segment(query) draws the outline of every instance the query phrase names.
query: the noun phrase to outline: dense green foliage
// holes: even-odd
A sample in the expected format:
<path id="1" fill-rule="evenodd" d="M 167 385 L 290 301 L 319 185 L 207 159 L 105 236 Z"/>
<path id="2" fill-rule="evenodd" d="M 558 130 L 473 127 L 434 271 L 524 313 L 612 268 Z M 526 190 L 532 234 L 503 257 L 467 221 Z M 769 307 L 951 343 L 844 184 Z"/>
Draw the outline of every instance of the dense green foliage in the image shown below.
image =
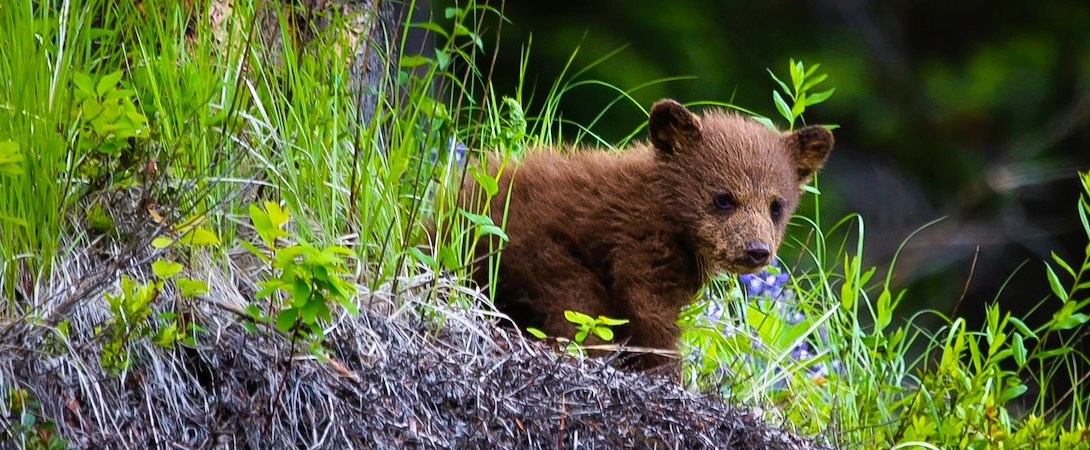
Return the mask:
<path id="1" fill-rule="evenodd" d="M 581 124 L 562 117 L 560 104 L 575 89 L 601 88 L 619 102 L 643 111 L 630 92 L 605 82 L 571 81 L 586 72 L 569 59 L 544 97 L 526 95 L 522 84 L 500 91 L 492 86 L 484 27 L 501 22 L 499 10 L 473 3 L 439 9 L 436 18 L 406 27 L 431 32 L 437 43 L 433 52 L 402 54 L 389 77 L 365 89 L 380 99 L 371 123 L 363 123 L 351 85 L 349 17 L 336 14 L 304 44 L 284 25 L 277 40 L 263 40 L 254 29 L 266 13 L 283 25 L 290 14 L 239 2 L 226 22 L 212 22 L 202 2 L 145 1 L 138 4 L 91 0 L 55 3 L 20 0 L 0 5 L 0 178 L 0 321 L 24 321 L 54 328 L 59 342 L 68 331 L 63 320 L 47 324 L 39 308 L 82 253 L 107 241 L 111 286 L 80 301 L 103 312 L 95 355 L 73 355 L 123 378 L 130 367 L 143 363 L 130 350 L 137 341 L 177 349 L 206 339 L 188 311 L 212 288 L 194 268 L 203 263 L 224 272 L 240 271 L 240 254 L 257 261 L 245 274 L 259 287 L 239 316 L 254 333 L 283 333 L 297 350 L 322 356 L 325 329 L 338 316 L 369 307 L 368 295 L 381 287 L 398 294 L 401 307 L 442 324 L 462 308 L 489 308 L 469 292 L 441 299 L 424 285 L 404 286 L 413 275 L 444 274 L 464 280 L 481 238 L 504 235 L 503 222 L 453 206 L 463 179 L 478 184 L 486 198 L 497 193 L 497 182 L 466 158 L 482 148 L 500 155 L 504 165 L 529 146 L 561 142 L 568 124 L 578 126 L 575 140 L 614 143 L 596 131 L 603 114 Z M 911 295 L 864 265 L 863 217 L 851 215 L 830 224 L 821 220 L 827 195 L 814 183 L 811 213 L 795 218 L 789 250 L 769 275 L 776 290 L 760 294 L 730 276 L 715 283 L 684 317 L 684 381 L 693 389 L 722 391 L 733 402 L 758 408 L 769 420 L 847 447 L 1087 448 L 1089 395 L 1079 383 L 1059 393 L 1044 388 L 1061 376 L 1085 379 L 1086 357 L 1073 346 L 1086 331 L 1090 250 L 1075 264 L 1056 255 L 1044 276 L 1056 297 L 1041 305 L 1051 318 L 1036 326 L 994 304 L 986 309 L 986 324 L 978 329 L 939 311 L 920 312 L 906 322 L 896 318 Z M 772 66 L 775 89 L 768 106 L 782 118 L 761 120 L 795 126 L 809 106 L 839 101 L 824 84 L 836 80 L 837 60 L 820 65 L 791 60 L 785 73 Z M 36 402 L 16 380 L 0 380 L 1 441 L 27 448 L 56 448 L 66 443 L 53 433 L 56 418 L 39 418 Z M 572 311 L 573 335 L 577 344 L 593 334 L 606 341 L 623 318 L 594 318 Z M 1090 176 L 1083 175 L 1078 214 L 1090 240 L 1087 216 Z M 638 136 L 644 125 L 632 120 L 620 141 Z M 50 344 L 43 351 L 62 357 L 72 349 Z M 923 316 L 943 325 L 936 330 L 921 327 Z M 431 238 L 431 253 L 417 247 Z M 612 64 L 603 58 L 589 68 Z"/>

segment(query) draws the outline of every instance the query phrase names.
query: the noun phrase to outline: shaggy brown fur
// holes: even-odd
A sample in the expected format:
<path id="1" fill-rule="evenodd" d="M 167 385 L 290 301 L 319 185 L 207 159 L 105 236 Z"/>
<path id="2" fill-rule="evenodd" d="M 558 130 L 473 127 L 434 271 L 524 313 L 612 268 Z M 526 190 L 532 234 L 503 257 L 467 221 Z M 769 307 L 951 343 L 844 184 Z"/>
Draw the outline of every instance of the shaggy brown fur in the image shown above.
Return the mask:
<path id="1" fill-rule="evenodd" d="M 832 148 L 833 136 L 825 127 L 809 126 L 788 134 L 775 132 L 749 118 L 715 109 L 698 116 L 671 99 L 654 104 L 649 119 L 650 143 L 635 144 L 620 155 L 580 151 L 566 156 L 548 149 L 528 154 L 520 165 L 502 172 L 499 195 L 492 200 L 491 215 L 500 224 L 510 187 L 506 232 L 510 241 L 503 243 L 494 297 L 497 308 L 511 317 L 520 327 L 535 327 L 553 336 L 570 337 L 575 329 L 564 317 L 564 310 L 631 320 L 629 324 L 616 328 L 616 340 L 640 347 L 674 349 L 680 334 L 676 322 L 682 307 L 693 299 L 711 273 L 751 273 L 769 263 L 783 236 L 787 220 L 798 204 L 801 188 L 823 164 Z M 634 366 L 647 369 L 668 362 L 664 357 L 647 354 L 636 359 Z M 488 286 L 487 262 L 475 270 L 476 282 Z M 462 194 L 473 199 L 477 191 L 471 180 Z M 484 255 L 490 243 L 485 242 L 477 251 Z"/>

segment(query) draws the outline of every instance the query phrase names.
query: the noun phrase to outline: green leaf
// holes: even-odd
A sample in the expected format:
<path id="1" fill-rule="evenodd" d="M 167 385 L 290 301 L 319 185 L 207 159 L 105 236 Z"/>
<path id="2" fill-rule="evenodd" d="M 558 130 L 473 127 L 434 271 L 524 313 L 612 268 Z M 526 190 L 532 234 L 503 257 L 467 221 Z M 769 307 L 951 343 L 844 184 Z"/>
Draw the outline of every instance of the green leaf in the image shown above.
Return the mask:
<path id="1" fill-rule="evenodd" d="M 1090 318 L 1088 315 L 1081 313 L 1075 313 L 1066 316 L 1061 320 L 1054 323 L 1055 330 L 1068 330 L 1076 328 L 1086 323 Z"/>
<path id="2" fill-rule="evenodd" d="M 20 145 L 10 140 L 0 142 L 0 174 L 4 174 L 13 176 L 17 176 L 23 174 L 22 164 L 25 159 L 20 149 Z"/>
<path id="3" fill-rule="evenodd" d="M 802 68 L 802 64 L 801 61 L 797 63 L 793 62 L 789 64 L 789 73 L 792 81 L 792 85 L 793 91 L 790 92 L 799 93 L 801 90 L 802 83 L 805 75 Z"/>
<path id="4" fill-rule="evenodd" d="M 92 96 L 95 92 L 94 83 L 87 73 L 75 73 L 73 76 L 73 82 L 79 95 L 76 97 L 82 98 Z"/>
<path id="5" fill-rule="evenodd" d="M 758 115 L 752 115 L 751 118 L 761 124 L 770 129 L 776 129 L 774 122 L 770 119 L 764 116 Z"/>
<path id="6" fill-rule="evenodd" d="M 547 336 L 544 332 L 536 328 L 530 327 L 526 327 L 526 331 L 533 336 L 539 339 L 545 339 Z"/>
<path id="7" fill-rule="evenodd" d="M 210 231 L 202 227 L 194 227 L 186 232 L 179 240 L 179 243 L 186 245 L 193 246 L 218 245 L 220 242 L 217 236 Z"/>
<path id="8" fill-rule="evenodd" d="M 296 308 L 288 308 L 280 312 L 277 317 L 276 324 L 277 329 L 285 333 L 290 331 L 294 326 L 298 317 Z"/>
<path id="9" fill-rule="evenodd" d="M 1022 320 L 1016 317 L 1012 316 L 1009 320 L 1021 334 L 1027 337 L 1034 339 L 1039 339 L 1038 335 L 1031 330 Z"/>
<path id="10" fill-rule="evenodd" d="M 812 77 L 808 76 L 806 81 L 803 85 L 801 91 L 806 92 L 810 91 L 813 87 L 820 83 L 824 81 L 828 78 L 828 74 L 821 74 Z M 808 70 L 809 73 L 816 69 L 816 67 L 821 65 L 815 65 Z"/>
<path id="11" fill-rule="evenodd" d="M 807 106 L 811 106 L 819 104 L 825 101 L 829 98 L 834 94 L 836 89 L 832 88 L 825 91 L 820 92 L 808 95 L 806 103 L 807 103 Z"/>
<path id="12" fill-rule="evenodd" d="M 429 64 L 431 60 L 425 56 L 421 55 L 407 55 L 401 57 L 399 61 L 399 67 L 406 68 L 413 68 Z"/>
<path id="13" fill-rule="evenodd" d="M 1013 386 L 1009 387 L 1003 390 L 1000 395 L 999 402 L 1003 404 L 1020 396 L 1028 390 L 1027 386 L 1020 384 Z"/>
<path id="14" fill-rule="evenodd" d="M 430 31 L 446 39 L 449 39 L 449 33 L 441 26 L 433 22 L 423 22 L 421 23 L 417 23 L 410 25 L 413 27 L 422 29 Z M 437 53 L 441 51 L 442 50 L 437 50 Z"/>
<path id="15" fill-rule="evenodd" d="M 604 325 L 615 326 L 621 325 L 629 323 L 629 319 L 616 319 L 603 316 L 598 316 L 598 322 L 604 324 Z"/>
<path id="16" fill-rule="evenodd" d="M 1027 358 L 1027 350 L 1024 345 L 1022 335 L 1015 333 L 1012 337 L 1011 345 L 1012 355 L 1017 365 L 1021 367 L 1025 365 Z"/>
<path id="17" fill-rule="evenodd" d="M 604 327 L 594 327 L 593 330 L 594 334 L 604 341 L 612 341 L 614 337 L 614 333 L 610 328 Z"/>
<path id="18" fill-rule="evenodd" d="M 771 70 L 766 68 L 766 70 L 774 81 L 782 88 L 783 92 L 789 94 L 792 92 L 790 88 L 774 74 Z"/>
<path id="19" fill-rule="evenodd" d="M 490 175 L 486 171 L 475 168 L 471 172 L 472 176 L 485 191 L 489 197 L 495 196 L 499 190 L 497 178 Z"/>
<path id="20" fill-rule="evenodd" d="M 793 123 L 793 117 L 791 114 L 791 108 L 782 97 L 778 91 L 773 91 L 773 99 L 777 109 L 781 115 L 790 122 Z"/>
<path id="21" fill-rule="evenodd" d="M 261 311 L 259 306 L 251 303 L 247 305 L 244 309 L 244 311 L 250 318 L 256 322 L 261 320 Z"/>
<path id="22" fill-rule="evenodd" d="M 473 213 L 463 209 L 459 209 L 458 213 L 475 225 L 481 226 L 486 225 L 495 225 L 490 217 L 486 215 Z"/>
<path id="23" fill-rule="evenodd" d="M 1077 276 L 1075 271 L 1061 258 L 1052 250 L 1051 255 L 1054 261 L 1059 265 L 1068 273 L 1073 277 Z"/>
<path id="24" fill-rule="evenodd" d="M 425 253 L 419 248 L 414 246 L 408 248 L 408 252 L 413 259 L 422 264 L 429 267 L 435 267 L 436 263 L 436 260 L 434 256 Z"/>
<path id="25" fill-rule="evenodd" d="M 493 225 L 487 225 L 480 227 L 481 235 L 494 235 L 498 237 L 503 241 L 509 241 L 508 237 L 504 231 L 500 227 Z"/>
<path id="26" fill-rule="evenodd" d="M 208 289 L 207 284 L 202 281 L 186 278 L 178 278 L 175 282 L 183 298 L 193 298 L 207 293 Z"/>
<path id="27" fill-rule="evenodd" d="M 121 70 L 117 70 L 102 77 L 97 84 L 95 91 L 96 95 L 100 97 L 108 91 L 116 87 L 123 75 Z"/>
<path id="28" fill-rule="evenodd" d="M 568 310 L 565 310 L 564 314 L 567 321 L 577 324 L 585 325 L 593 323 L 594 319 L 590 316 L 580 312 Z"/>
<path id="29" fill-rule="evenodd" d="M 574 339 L 575 342 L 580 344 L 584 342 L 589 333 L 589 329 L 581 329 L 575 334 Z"/>
<path id="30" fill-rule="evenodd" d="M 1061 283 L 1057 275 L 1050 266 L 1046 262 L 1046 272 L 1051 290 L 1062 302 L 1068 302 L 1068 296 Z"/>
<path id="31" fill-rule="evenodd" d="M 263 262 L 266 263 L 269 261 L 269 257 L 262 251 L 255 246 L 251 243 L 240 239 L 239 244 L 256 256 Z"/>
<path id="32" fill-rule="evenodd" d="M 435 54 L 437 65 L 439 70 L 444 70 L 448 65 L 450 61 L 450 57 L 449 53 L 439 49 L 435 50 Z"/>
<path id="33" fill-rule="evenodd" d="M 270 201 L 265 201 L 263 204 L 273 228 L 279 229 L 290 220 L 290 213 L 279 205 L 278 203 Z"/>
<path id="34" fill-rule="evenodd" d="M 162 236 L 152 239 L 151 245 L 153 248 L 160 249 L 168 247 L 174 243 L 174 240 L 168 237 Z"/>
<path id="35" fill-rule="evenodd" d="M 1089 239 L 1090 237 L 1090 219 L 1088 219 L 1087 207 L 1085 199 L 1080 199 L 1080 202 L 1078 202 L 1078 211 L 1081 222 L 1084 228 L 1086 234 Z M 1090 246 L 1087 247 L 1090 248 Z"/>
<path id="36" fill-rule="evenodd" d="M 169 279 L 180 273 L 183 267 L 181 263 L 172 262 L 161 259 L 157 259 L 152 265 L 153 271 L 157 277 L 164 280 Z"/>

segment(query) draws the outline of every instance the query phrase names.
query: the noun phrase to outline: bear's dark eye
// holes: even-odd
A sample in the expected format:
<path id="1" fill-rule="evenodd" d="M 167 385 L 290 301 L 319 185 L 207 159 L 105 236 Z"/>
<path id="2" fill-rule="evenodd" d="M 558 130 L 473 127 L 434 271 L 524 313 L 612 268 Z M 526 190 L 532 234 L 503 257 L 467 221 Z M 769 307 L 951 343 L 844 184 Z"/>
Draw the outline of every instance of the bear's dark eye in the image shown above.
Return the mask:
<path id="1" fill-rule="evenodd" d="M 722 193 L 714 196 L 713 201 L 714 205 L 718 208 L 725 211 L 732 211 L 736 206 L 735 202 L 731 195 L 726 193 Z"/>
<path id="2" fill-rule="evenodd" d="M 782 218 L 783 212 L 783 203 L 779 200 L 774 200 L 770 206 L 770 214 L 772 219 L 777 222 Z"/>

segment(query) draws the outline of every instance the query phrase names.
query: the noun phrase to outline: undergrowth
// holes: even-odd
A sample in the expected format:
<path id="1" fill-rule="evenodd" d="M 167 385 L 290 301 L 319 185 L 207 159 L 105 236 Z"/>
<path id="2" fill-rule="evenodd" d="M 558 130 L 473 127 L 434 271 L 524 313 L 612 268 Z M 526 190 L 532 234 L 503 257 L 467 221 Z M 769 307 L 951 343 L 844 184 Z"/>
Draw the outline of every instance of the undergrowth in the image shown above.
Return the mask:
<path id="1" fill-rule="evenodd" d="M 577 70 L 575 52 L 560 76 L 542 96 L 492 90 L 487 42 L 502 35 L 502 11 L 474 2 L 436 9 L 436 18 L 405 26 L 433 33 L 435 49 L 406 49 L 403 34 L 397 41 L 401 54 L 383 61 L 389 70 L 375 85 L 353 90 L 353 60 L 362 41 L 354 15 L 328 12 L 327 24 L 300 39 L 294 11 L 239 1 L 224 20 L 212 19 L 209 2 L 71 0 L 63 2 L 21 0 L 0 5 L 0 216 L 0 322 L 23 321 L 49 328 L 53 341 L 43 353 L 64 355 L 68 325 L 43 309 L 78 248 L 106 248 L 111 261 L 108 292 L 79 300 L 104 314 L 94 332 L 100 345 L 87 360 L 120 378 L 142 362 L 133 347 L 144 340 L 174 350 L 209 340 L 189 311 L 210 289 L 201 264 L 244 275 L 256 288 L 238 314 L 252 333 L 280 333 L 291 340 L 282 360 L 289 366 L 301 350 L 326 359 L 322 339 L 337 318 L 371 306 L 373 292 L 384 286 L 404 295 L 398 308 L 442 323 L 462 308 L 489 309 L 466 290 L 445 298 L 405 279 L 422 273 L 467 279 L 476 243 L 491 236 L 504 237 L 503 223 L 454 206 L 463 181 L 478 183 L 487 197 L 496 194 L 497 182 L 473 163 L 484 148 L 508 167 L 532 146 L 582 142 L 608 146 L 590 124 L 571 124 L 561 117 L 558 100 L 580 89 L 610 89 L 617 98 L 606 107 L 638 107 L 631 94 L 650 84 L 682 80 L 677 76 L 626 89 L 580 78 L 590 66 L 609 63 L 609 54 Z M 684 314 L 683 379 L 691 389 L 720 391 L 732 402 L 760 408 L 767 419 L 845 447 L 1087 448 L 1086 357 L 1075 348 L 1086 331 L 1090 255 L 1077 263 L 1054 257 L 1045 270 L 1055 297 L 1041 307 L 1056 310 L 1049 322 L 1032 327 L 995 304 L 988 306 L 986 327 L 977 331 L 942 311 L 908 313 L 897 308 L 906 294 L 893 286 L 891 261 L 884 277 L 862 265 L 864 220 L 855 214 L 829 224 L 821 222 L 820 192 L 815 181 L 813 217 L 796 217 L 779 265 L 758 277 L 721 278 Z M 0 380 L 1 441 L 35 449 L 64 447 L 51 419 L 42 419 L 22 380 Z M 830 99 L 834 90 L 815 90 L 825 79 L 816 66 L 792 61 L 771 101 L 789 129 L 802 120 L 806 108 Z M 609 322 L 573 314 L 580 336 L 609 334 Z M 1076 210 L 1086 229 L 1090 176 L 1081 175 L 1086 191 Z M 924 315 L 940 317 L 946 325 L 929 331 L 916 325 Z M 359 110 L 360 95 L 377 98 L 375 111 Z M 1039 389 L 1063 379 L 1073 380 L 1068 390 Z M 569 140 L 559 132 L 570 124 L 580 130 Z M 280 24 L 269 35 L 261 23 Z"/>

